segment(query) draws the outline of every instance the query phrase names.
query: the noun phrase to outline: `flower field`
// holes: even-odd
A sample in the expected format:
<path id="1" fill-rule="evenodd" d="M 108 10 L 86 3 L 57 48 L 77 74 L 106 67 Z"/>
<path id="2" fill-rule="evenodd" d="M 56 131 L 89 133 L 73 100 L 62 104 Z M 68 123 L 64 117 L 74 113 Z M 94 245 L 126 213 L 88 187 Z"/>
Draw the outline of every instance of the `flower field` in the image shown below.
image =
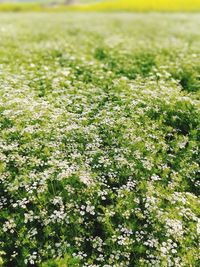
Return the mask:
<path id="1" fill-rule="evenodd" d="M 23 267 L 27 266 L 56 267 L 200 267 L 199 246 L 200 225 L 199 180 L 199 169 L 200 83 L 200 14 L 143 14 L 45 13 L 7 14 L 1 13 L 0 18 L 0 216 L 0 266 Z"/>
<path id="2" fill-rule="evenodd" d="M 100 1 L 96 3 L 93 0 L 93 4 L 92 2 L 88 2 L 88 5 L 79 6 L 75 7 L 75 9 L 80 10 L 86 10 L 107 11 L 122 11 L 120 10 L 129 11 L 174 11 L 172 12 L 178 11 L 182 11 L 186 12 L 191 11 L 200 11 L 200 1 L 198 0 L 103 0 L 105 1 Z"/>
<path id="3" fill-rule="evenodd" d="M 74 11 L 85 12 L 83 11 L 112 12 L 122 11 L 135 12 L 200 12 L 200 0 L 74 0 L 75 5 L 67 5 L 64 3 L 68 0 L 9 0 L 0 0 L 0 11 L 28 12 L 32 11 L 37 12 L 53 12 Z"/>

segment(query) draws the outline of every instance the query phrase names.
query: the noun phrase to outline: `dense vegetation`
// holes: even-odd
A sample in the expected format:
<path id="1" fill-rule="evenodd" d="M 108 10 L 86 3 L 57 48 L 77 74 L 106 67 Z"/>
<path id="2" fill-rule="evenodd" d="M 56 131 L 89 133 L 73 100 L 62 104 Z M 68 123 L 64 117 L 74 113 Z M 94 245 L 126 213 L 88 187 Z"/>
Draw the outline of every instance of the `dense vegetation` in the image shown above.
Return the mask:
<path id="1" fill-rule="evenodd" d="M 0 171 L 0 265 L 20 267 L 26 266 L 135 267 L 149 266 L 165 267 L 172 266 L 179 267 L 200 266 L 198 250 L 198 239 L 200 232 L 199 205 L 199 153 L 198 149 L 200 117 L 199 109 L 200 65 L 200 15 L 128 14 L 39 14 L 1 14 L 0 19 Z"/>

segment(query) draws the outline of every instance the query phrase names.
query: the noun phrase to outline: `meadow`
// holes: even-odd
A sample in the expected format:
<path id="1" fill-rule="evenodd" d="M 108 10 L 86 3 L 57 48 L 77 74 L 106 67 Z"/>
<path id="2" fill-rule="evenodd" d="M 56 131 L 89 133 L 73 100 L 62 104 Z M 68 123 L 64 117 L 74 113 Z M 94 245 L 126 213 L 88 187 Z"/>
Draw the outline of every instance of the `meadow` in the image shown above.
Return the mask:
<path id="1" fill-rule="evenodd" d="M 0 18 L 0 201 L 0 266 L 11 267 L 39 266 L 46 267 L 200 267 L 199 249 L 200 222 L 199 195 L 199 178 L 200 74 L 200 14 L 192 14 L 72 13 L 57 13 L 53 14 L 41 13 L 1 13 Z"/>

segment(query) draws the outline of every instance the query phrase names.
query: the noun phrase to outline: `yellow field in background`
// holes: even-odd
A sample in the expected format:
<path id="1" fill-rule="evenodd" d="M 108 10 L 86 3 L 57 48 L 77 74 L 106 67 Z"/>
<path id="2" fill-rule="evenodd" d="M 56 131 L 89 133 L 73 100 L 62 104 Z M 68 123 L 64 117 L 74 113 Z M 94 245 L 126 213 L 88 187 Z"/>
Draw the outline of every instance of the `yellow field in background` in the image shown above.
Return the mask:
<path id="1" fill-rule="evenodd" d="M 88 4 L 82 4 L 71 6 L 62 5 L 58 4 L 50 5 L 52 4 L 44 4 L 31 2 L 29 3 L 4 3 L 0 4 L 0 11 L 31 11 L 47 11 L 51 12 L 62 11 L 112 11 L 125 11 L 146 12 L 150 11 L 179 12 L 177 11 L 189 12 L 193 11 L 194 12 L 200 11 L 200 0 L 108 0 L 108 1 L 104 0 L 98 3 Z"/>
<path id="2" fill-rule="evenodd" d="M 99 3 L 82 7 L 83 9 L 94 10 L 116 10 L 137 11 L 200 11 L 200 0 L 112 0 L 110 1 L 104 1 L 101 3 Z"/>

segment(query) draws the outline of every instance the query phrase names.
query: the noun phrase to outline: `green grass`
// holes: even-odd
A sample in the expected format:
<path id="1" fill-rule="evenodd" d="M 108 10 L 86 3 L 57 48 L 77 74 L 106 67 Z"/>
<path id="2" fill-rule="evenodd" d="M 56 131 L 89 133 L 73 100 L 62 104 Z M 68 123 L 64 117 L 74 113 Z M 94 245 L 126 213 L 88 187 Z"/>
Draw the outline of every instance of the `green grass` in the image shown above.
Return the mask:
<path id="1" fill-rule="evenodd" d="M 38 13 L 14 14 L 2 13 L 0 17 L 0 207 L 0 265 L 20 267 L 30 266 L 55 267 L 103 267 L 185 266 L 199 267 L 198 238 L 200 230 L 199 209 L 199 148 L 200 104 L 199 98 L 200 78 L 200 18 L 199 14 L 144 14 L 62 13 L 56 14 Z"/>

